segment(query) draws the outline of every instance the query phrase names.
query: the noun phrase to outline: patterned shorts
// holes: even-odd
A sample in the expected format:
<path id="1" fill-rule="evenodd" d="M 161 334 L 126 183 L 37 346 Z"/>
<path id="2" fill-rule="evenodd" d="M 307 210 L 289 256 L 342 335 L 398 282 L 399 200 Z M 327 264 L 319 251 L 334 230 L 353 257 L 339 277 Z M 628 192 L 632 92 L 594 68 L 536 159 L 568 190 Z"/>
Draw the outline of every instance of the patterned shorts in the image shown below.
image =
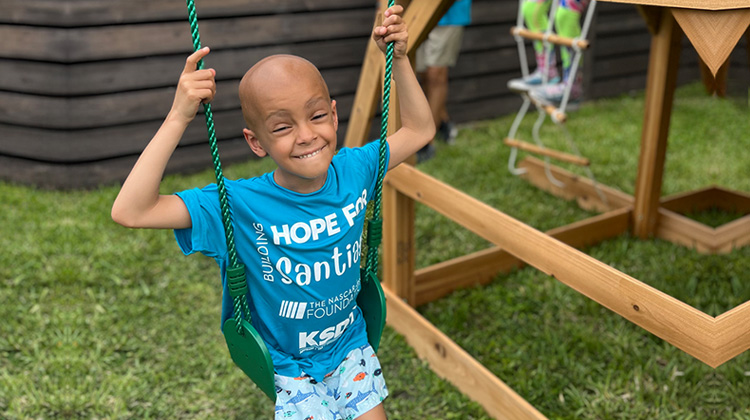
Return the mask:
<path id="1" fill-rule="evenodd" d="M 297 378 L 275 375 L 277 395 L 275 411 L 275 420 L 352 420 L 372 409 L 382 402 L 389 395 L 387 390 L 379 361 L 371 346 L 367 345 L 351 351 L 340 365 L 333 371 L 326 375 L 322 382 L 318 382 L 306 373 Z"/>

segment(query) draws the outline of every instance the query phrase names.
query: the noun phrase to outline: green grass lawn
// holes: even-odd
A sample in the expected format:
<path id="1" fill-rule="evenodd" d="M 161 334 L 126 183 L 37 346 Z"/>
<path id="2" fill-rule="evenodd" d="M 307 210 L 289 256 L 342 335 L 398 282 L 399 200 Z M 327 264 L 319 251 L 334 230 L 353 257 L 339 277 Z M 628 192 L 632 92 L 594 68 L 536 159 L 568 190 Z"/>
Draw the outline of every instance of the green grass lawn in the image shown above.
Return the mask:
<path id="1" fill-rule="evenodd" d="M 93 191 L 53 192 L 0 183 L 0 320 L 0 419 L 97 419 L 271 419 L 274 407 L 232 364 L 219 329 L 220 297 L 218 270 L 213 260 L 200 256 L 182 257 L 170 231 L 130 230 L 114 225 L 108 213 L 118 188 L 110 186 Z M 743 354 L 714 370 L 533 268 L 498 276 L 489 286 L 466 289 L 417 309 L 550 419 L 750 419 L 750 353 Z M 663 189 L 664 196 L 714 184 L 750 192 L 750 123 L 747 106 L 706 97 L 698 84 L 677 90 Z M 543 231 L 586 218 L 593 214 L 545 193 L 508 173 L 506 166 L 509 151 L 502 143 L 514 116 L 464 126 L 454 147 L 441 145 L 435 158 L 419 166 L 424 171 Z M 750 300 L 750 247 L 726 255 L 708 256 L 659 240 L 640 241 L 626 235 L 584 250 L 594 257 L 713 316 Z M 633 194 L 643 109 L 642 95 L 589 102 L 571 116 L 568 127 L 583 154 L 590 158 L 597 181 Z M 487 419 L 485 411 L 431 372 L 398 334 L 387 328 L 380 350 L 391 394 L 385 404 L 390 419 Z M 419 205 L 417 225 L 418 267 L 486 248 L 487 243 L 429 209 Z M 211 183 L 212 171 L 165 178 L 164 193 Z M 225 172 L 229 178 L 248 177 L 273 168 L 266 159 L 231 166 Z M 741 215 L 707 212 L 691 216 L 715 227 Z M 558 128 L 546 126 L 542 133 L 549 145 L 566 146 Z M 530 133 L 531 116 L 519 133 Z"/>

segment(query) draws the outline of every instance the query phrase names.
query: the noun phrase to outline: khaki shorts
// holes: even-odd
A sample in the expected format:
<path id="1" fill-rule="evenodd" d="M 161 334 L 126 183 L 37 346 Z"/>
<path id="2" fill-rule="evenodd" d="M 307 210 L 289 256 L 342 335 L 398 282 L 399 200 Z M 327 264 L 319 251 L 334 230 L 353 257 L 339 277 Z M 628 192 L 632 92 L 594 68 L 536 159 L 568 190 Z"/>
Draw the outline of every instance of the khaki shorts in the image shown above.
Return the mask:
<path id="1" fill-rule="evenodd" d="M 456 63 L 460 50 L 464 26 L 437 26 L 429 33 L 428 37 L 417 50 L 416 57 L 416 68 L 417 72 L 424 72 L 427 67 L 453 67 Z"/>

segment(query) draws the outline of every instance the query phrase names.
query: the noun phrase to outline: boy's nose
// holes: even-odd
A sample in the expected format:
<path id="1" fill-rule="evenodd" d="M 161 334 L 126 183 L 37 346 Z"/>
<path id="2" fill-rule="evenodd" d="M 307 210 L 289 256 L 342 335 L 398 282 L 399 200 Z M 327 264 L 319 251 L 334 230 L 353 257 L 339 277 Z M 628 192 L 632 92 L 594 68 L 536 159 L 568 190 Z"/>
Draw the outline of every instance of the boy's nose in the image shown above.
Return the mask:
<path id="1" fill-rule="evenodd" d="M 299 126 L 298 135 L 298 141 L 304 143 L 312 141 L 316 135 L 314 131 L 312 126 L 308 123 L 304 123 Z"/>

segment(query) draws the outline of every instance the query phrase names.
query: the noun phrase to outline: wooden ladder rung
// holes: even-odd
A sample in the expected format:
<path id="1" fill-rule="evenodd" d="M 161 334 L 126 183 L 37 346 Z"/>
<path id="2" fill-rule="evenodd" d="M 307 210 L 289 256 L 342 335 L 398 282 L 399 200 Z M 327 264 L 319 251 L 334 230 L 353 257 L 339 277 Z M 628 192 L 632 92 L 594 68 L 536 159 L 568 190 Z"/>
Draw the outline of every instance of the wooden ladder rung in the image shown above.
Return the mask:
<path id="1" fill-rule="evenodd" d="M 533 144 L 515 139 L 505 138 L 504 143 L 509 146 L 517 148 L 526 151 L 542 155 L 579 166 L 590 166 L 590 160 L 586 158 L 563 152 L 538 146 Z"/>
<path id="2" fill-rule="evenodd" d="M 555 34 L 551 34 L 546 38 L 550 43 L 561 46 L 572 47 L 575 41 L 580 49 L 588 49 L 590 45 L 589 41 L 580 39 L 576 40 L 572 38 L 562 37 Z M 515 26 L 511 28 L 511 35 L 518 35 L 526 39 L 541 41 L 545 41 L 545 33 L 533 31 L 523 28 L 519 28 Z"/>
<path id="3" fill-rule="evenodd" d="M 544 110 L 553 120 L 555 122 L 563 124 L 567 121 L 567 115 L 559 110 L 558 108 L 552 105 L 541 105 Z"/>

